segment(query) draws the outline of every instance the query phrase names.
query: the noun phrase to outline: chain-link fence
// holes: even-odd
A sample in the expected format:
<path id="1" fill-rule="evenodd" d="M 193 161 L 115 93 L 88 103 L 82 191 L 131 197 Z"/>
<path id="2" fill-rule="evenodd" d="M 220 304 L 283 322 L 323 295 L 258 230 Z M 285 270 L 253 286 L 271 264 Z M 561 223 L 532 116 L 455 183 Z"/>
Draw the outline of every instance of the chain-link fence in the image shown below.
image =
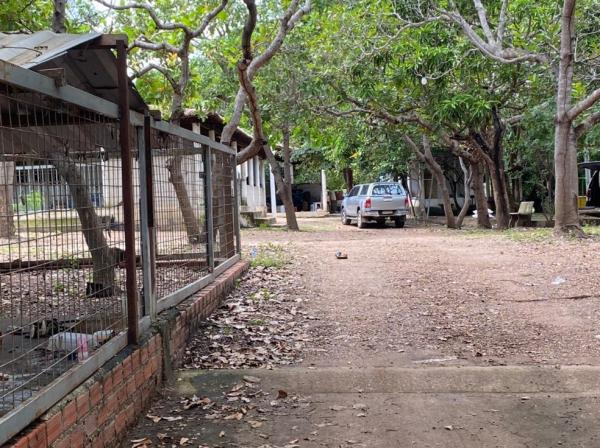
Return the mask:
<path id="1" fill-rule="evenodd" d="M 239 258 L 239 246 L 234 151 L 201 135 L 131 112 L 131 125 L 124 132 L 117 106 L 98 99 L 99 110 L 90 110 L 92 95 L 72 89 L 69 102 L 55 92 L 34 91 L 30 84 L 20 85 L 11 70 L 27 76 L 42 76 L 5 65 L 0 72 L 0 430 L 14 420 L 7 419 L 31 402 L 31 398 L 48 392 L 72 368 L 93 366 L 85 362 L 103 350 L 112 356 L 128 342 L 125 333 L 132 323 L 155 317 L 157 312 L 176 304 L 211 282 L 216 274 Z M 65 378 L 74 389 L 85 376 Z M 128 310 L 139 310 L 135 320 L 128 319 Z M 126 205 L 128 196 L 136 206 L 129 212 Z M 61 396 L 55 394 L 47 407 Z M 135 247 L 125 245 L 128 237 Z M 128 286 L 128 276 L 136 282 Z"/>

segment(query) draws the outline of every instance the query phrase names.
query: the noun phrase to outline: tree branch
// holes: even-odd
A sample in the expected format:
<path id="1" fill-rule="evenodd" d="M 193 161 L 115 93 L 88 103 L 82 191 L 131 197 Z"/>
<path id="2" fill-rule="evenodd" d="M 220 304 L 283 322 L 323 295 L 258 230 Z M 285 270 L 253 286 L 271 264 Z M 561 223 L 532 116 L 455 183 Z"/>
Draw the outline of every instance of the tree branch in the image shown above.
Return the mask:
<path id="1" fill-rule="evenodd" d="M 506 29 L 507 18 L 508 0 L 503 0 L 499 17 L 499 21 L 496 35 L 498 44 L 502 47 L 503 45 L 505 29 Z"/>
<path id="2" fill-rule="evenodd" d="M 159 43 L 154 43 L 146 40 L 136 39 L 130 44 L 129 49 L 130 50 L 134 48 L 138 48 L 151 51 L 164 51 L 176 54 L 180 53 L 180 49 L 174 46 L 165 42 Z"/>
<path id="3" fill-rule="evenodd" d="M 153 63 L 150 63 L 135 73 L 131 76 L 131 80 L 138 78 L 146 74 L 151 71 L 157 71 L 161 73 L 167 80 L 171 85 L 174 90 L 178 86 L 176 81 L 166 68 Z"/>
<path id="4" fill-rule="evenodd" d="M 463 32 L 469 41 L 485 55 L 498 62 L 505 64 L 513 64 L 523 62 L 529 62 L 544 63 L 548 62 L 548 57 L 542 54 L 525 52 L 525 50 L 518 48 L 503 48 L 502 43 L 495 40 L 489 27 L 483 6 L 479 0 L 473 0 L 479 15 L 482 29 L 487 40 L 485 40 L 480 36 L 460 13 L 458 10 L 451 10 L 437 9 L 441 17 L 456 24 L 462 28 Z M 498 32 L 504 33 L 504 28 L 499 27 Z M 502 26 L 505 27 L 506 17 Z"/>
<path id="5" fill-rule="evenodd" d="M 570 108 L 567 113 L 567 117 L 570 121 L 576 118 L 581 114 L 590 108 L 600 100 L 600 88 L 594 91 L 588 96 L 577 103 Z"/>
<path id="6" fill-rule="evenodd" d="M 152 6 L 148 3 L 129 3 L 121 5 L 114 5 L 111 1 L 105 0 L 94 0 L 98 3 L 110 9 L 118 11 L 137 9 L 145 10 L 148 14 L 156 26 L 158 28 L 162 30 L 182 30 L 187 33 L 193 33 L 192 29 L 180 22 L 165 22 L 160 19 Z"/>
<path id="7" fill-rule="evenodd" d="M 483 5 L 480 0 L 473 0 L 474 5 L 476 9 L 481 27 L 486 38 L 488 43 L 492 44 L 496 43 L 494 36 L 489 26 L 487 19 L 487 13 Z"/>
<path id="8" fill-rule="evenodd" d="M 249 63 L 246 72 L 249 81 L 252 81 L 255 74 L 261 67 L 268 63 L 282 46 L 286 36 L 295 26 L 302 17 L 310 12 L 311 6 L 311 0 L 305 0 L 302 7 L 298 9 L 299 0 L 292 0 L 286 11 L 280 20 L 280 26 L 277 34 L 262 54 L 252 59 Z M 240 85 L 234 104 L 234 110 L 231 118 L 223 130 L 221 137 L 221 142 L 225 144 L 229 144 L 234 133 L 239 125 L 243 111 L 245 107 L 247 97 L 244 89 Z M 244 0 L 246 6 L 255 4 L 255 0 Z M 243 35 L 242 42 L 244 43 L 245 39 Z M 251 8 L 248 13 L 252 15 Z"/>
<path id="9" fill-rule="evenodd" d="M 589 131 L 595 126 L 600 123 L 600 111 L 591 115 L 581 123 L 575 127 L 575 133 L 577 138 L 579 138 Z"/>

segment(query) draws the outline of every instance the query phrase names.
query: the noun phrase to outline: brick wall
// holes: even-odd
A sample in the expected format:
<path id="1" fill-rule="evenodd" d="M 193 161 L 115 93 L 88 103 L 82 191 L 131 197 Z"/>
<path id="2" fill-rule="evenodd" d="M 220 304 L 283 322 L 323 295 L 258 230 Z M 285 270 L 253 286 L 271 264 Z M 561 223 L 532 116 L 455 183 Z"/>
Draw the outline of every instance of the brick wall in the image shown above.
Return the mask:
<path id="1" fill-rule="evenodd" d="M 247 269 L 247 263 L 239 262 L 217 278 L 216 281 L 197 294 L 159 316 L 158 323 L 140 347 L 128 347 L 105 365 L 94 375 L 14 439 L 10 446 L 21 448 L 45 448 L 112 447 L 117 445 L 129 427 L 133 425 L 161 386 L 164 377 L 168 375 L 171 368 L 179 365 L 188 340 L 200 323 L 216 309 L 224 296 L 234 287 L 236 281 Z"/>

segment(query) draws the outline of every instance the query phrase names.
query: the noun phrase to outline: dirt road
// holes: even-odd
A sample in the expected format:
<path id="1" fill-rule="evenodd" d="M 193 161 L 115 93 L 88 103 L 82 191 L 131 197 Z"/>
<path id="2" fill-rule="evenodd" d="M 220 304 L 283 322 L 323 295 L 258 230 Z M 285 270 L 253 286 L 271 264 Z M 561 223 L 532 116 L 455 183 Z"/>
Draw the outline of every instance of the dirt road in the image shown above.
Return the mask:
<path id="1" fill-rule="evenodd" d="M 286 322 L 281 334 L 303 334 L 284 350 L 286 363 L 295 358 L 293 367 L 277 367 L 277 355 L 268 362 L 274 370 L 182 370 L 179 380 L 149 412 L 181 416 L 176 422 L 142 420 L 129 439 L 148 434 L 155 443 L 168 445 L 186 438 L 195 446 L 244 447 L 549 447 L 553 446 L 598 447 L 600 381 L 600 340 L 598 293 L 594 285 L 600 260 L 600 243 L 596 238 L 584 241 L 557 241 L 539 236 L 539 232 L 512 234 L 449 231 L 441 228 L 373 229 L 362 230 L 343 226 L 331 217 L 301 221 L 307 231 L 294 234 L 276 230 L 244 231 L 244 246 L 252 254 L 269 247 L 280 247 L 291 256 L 291 265 L 273 282 L 265 284 L 269 296 L 282 297 L 281 302 L 264 300 L 264 308 L 247 308 L 261 314 L 265 332 Z M 232 347 L 246 353 L 243 336 L 228 335 L 233 341 L 227 351 L 212 343 L 231 358 Z M 203 405 L 184 410 L 181 403 L 193 396 L 207 398 Z M 214 332 L 224 334 L 224 326 L 216 324 L 198 337 L 211 339 Z M 190 352 L 206 350 L 206 344 L 195 341 Z M 335 251 L 347 252 L 348 260 L 337 260 Z"/>

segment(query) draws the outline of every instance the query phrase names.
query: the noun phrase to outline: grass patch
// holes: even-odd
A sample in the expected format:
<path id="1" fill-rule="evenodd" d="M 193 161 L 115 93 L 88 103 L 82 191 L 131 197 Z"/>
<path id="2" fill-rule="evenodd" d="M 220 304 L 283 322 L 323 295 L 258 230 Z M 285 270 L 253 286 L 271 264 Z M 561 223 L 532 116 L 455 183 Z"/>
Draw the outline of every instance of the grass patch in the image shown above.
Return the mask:
<path id="1" fill-rule="evenodd" d="M 552 238 L 553 234 L 553 228 L 530 228 L 525 229 L 509 229 L 499 233 L 511 240 L 519 242 L 538 242 L 548 240 Z"/>
<path id="2" fill-rule="evenodd" d="M 268 243 L 264 244 L 261 244 L 257 247 L 253 247 L 250 251 L 249 256 L 252 267 L 280 268 L 289 263 L 289 257 L 282 245 L 273 243 Z"/>
<path id="3" fill-rule="evenodd" d="M 502 231 L 498 231 L 491 229 L 471 229 L 463 231 L 465 236 L 478 238 L 485 237 L 503 237 L 516 242 L 537 242 L 552 241 L 554 237 L 552 228 L 513 228 Z M 600 226 L 593 226 L 587 225 L 582 227 L 587 236 L 597 237 L 600 236 Z M 574 236 L 573 240 L 578 240 Z"/>
<path id="4" fill-rule="evenodd" d="M 262 319 L 250 319 L 252 320 L 248 321 L 248 325 L 253 326 L 262 326 L 266 325 L 266 321 Z"/>

